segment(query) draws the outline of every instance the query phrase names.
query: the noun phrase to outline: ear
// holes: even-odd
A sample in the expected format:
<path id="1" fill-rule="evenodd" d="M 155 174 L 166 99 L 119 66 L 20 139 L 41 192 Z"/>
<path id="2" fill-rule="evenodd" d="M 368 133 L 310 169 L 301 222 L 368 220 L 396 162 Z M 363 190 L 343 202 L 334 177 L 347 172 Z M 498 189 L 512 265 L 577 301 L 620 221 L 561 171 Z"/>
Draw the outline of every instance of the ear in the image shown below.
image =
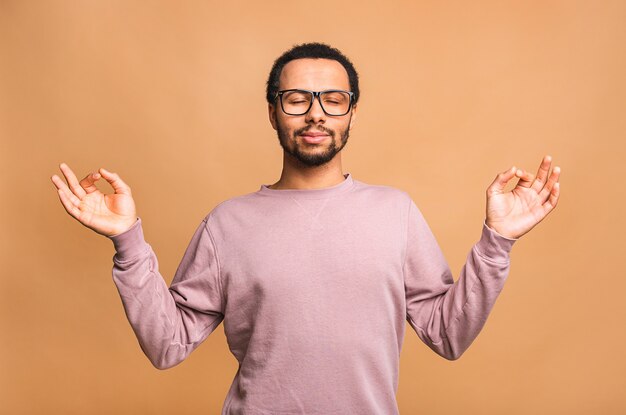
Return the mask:
<path id="1" fill-rule="evenodd" d="M 276 107 L 272 104 L 268 104 L 268 114 L 269 120 L 274 130 L 277 130 L 277 124 L 276 115 L 277 117 L 276 111 Z"/>
<path id="2" fill-rule="evenodd" d="M 351 116 L 350 120 L 349 129 L 350 131 L 352 129 L 355 122 L 357 110 L 357 106 L 358 105 L 354 104 L 351 110 Z"/>

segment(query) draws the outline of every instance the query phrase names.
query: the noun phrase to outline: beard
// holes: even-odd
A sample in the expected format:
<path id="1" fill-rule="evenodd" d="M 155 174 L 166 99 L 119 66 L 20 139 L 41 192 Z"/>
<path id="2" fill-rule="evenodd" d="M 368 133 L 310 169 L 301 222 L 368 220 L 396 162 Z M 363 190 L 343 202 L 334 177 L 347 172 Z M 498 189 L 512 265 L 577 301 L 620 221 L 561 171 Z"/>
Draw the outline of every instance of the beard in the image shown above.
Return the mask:
<path id="1" fill-rule="evenodd" d="M 312 128 L 311 125 L 294 131 L 292 136 L 290 137 L 288 131 L 277 121 L 277 133 L 280 145 L 286 153 L 290 155 L 304 165 L 310 167 L 316 167 L 327 163 L 333 159 L 346 145 L 349 137 L 349 127 L 340 132 L 340 145 L 338 148 L 335 139 L 337 132 L 321 125 L 317 126 L 316 130 L 324 132 L 330 136 L 330 144 L 322 151 L 310 151 L 303 150 L 301 143 L 297 139 L 299 135 L 304 133 Z M 293 147 L 290 147 L 290 138 L 293 145 Z"/>

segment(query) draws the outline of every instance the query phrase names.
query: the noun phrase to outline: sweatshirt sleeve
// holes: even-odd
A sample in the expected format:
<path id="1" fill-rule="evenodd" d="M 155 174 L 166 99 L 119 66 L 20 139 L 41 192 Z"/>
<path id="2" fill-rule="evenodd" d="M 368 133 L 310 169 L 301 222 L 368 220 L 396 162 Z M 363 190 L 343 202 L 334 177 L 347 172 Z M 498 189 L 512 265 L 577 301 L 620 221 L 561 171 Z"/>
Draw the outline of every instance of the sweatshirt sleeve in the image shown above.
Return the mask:
<path id="1" fill-rule="evenodd" d="M 509 270 L 511 248 L 517 239 L 506 238 L 490 228 L 483 222 L 482 232 L 479 240 L 471 249 L 458 280 L 454 282 L 450 269 L 433 234 L 415 203 L 411 199 L 408 217 L 407 242 L 404 267 L 404 273 L 406 296 L 407 320 L 423 342 L 439 355 L 449 360 L 458 359 L 468 348 L 481 330 L 506 280 Z"/>
<path id="2" fill-rule="evenodd" d="M 206 218 L 200 224 L 195 231 L 179 265 L 169 289 L 159 271 L 157 258 L 152 248 L 144 239 L 141 219 L 137 218 L 136 223 L 124 232 L 110 237 L 116 250 L 113 260 L 113 279 L 120 296 L 128 319 L 143 351 L 156 368 L 165 369 L 176 365 L 184 360 L 223 320 L 223 301 L 220 281 L 218 257 Z"/>

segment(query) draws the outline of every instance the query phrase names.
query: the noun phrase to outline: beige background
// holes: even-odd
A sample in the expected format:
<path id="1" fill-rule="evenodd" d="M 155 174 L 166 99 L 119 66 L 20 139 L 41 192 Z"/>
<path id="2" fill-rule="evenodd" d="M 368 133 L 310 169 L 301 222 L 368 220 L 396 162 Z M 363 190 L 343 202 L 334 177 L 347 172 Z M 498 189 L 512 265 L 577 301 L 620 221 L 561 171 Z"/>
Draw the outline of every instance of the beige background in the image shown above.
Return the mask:
<path id="1" fill-rule="evenodd" d="M 101 166 L 118 173 L 131 185 L 147 239 L 158 255 L 161 273 L 169 283 L 196 226 L 217 203 L 278 180 L 283 155 L 267 119 L 264 86 L 273 59 L 295 43 L 322 40 L 346 52 L 361 75 L 362 96 L 359 118 L 344 153 L 344 170 L 365 183 L 390 185 L 408 191 L 424 213 L 457 279 L 468 252 L 480 235 L 485 206 L 485 191 L 497 173 L 513 165 L 535 172 L 543 154 L 551 154 L 562 170 L 561 200 L 555 211 L 513 246 L 510 276 L 481 334 L 458 362 L 445 361 L 425 346 L 409 326 L 402 352 L 398 401 L 402 414 L 626 414 L 624 394 L 626 335 L 623 162 L 626 136 L 626 1 L 425 2 L 287 1 L 248 2 L 0 1 L 0 87 L 1 187 L 0 410 L 1 414 L 218 414 L 237 367 L 228 349 L 221 325 L 185 362 L 164 372 L 153 368 L 138 346 L 111 278 L 113 247 L 110 241 L 79 224 L 64 211 L 50 178 L 64 161 L 81 177 Z"/>

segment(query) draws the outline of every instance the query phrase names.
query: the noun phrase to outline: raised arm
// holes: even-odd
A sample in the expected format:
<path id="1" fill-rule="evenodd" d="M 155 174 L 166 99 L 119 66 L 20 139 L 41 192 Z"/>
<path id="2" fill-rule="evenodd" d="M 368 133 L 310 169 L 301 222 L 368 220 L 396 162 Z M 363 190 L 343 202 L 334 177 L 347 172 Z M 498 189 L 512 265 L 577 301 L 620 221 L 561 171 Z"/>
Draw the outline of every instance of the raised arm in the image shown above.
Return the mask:
<path id="1" fill-rule="evenodd" d="M 110 237 L 116 249 L 112 274 L 128 319 L 143 351 L 156 368 L 165 369 L 176 365 L 184 360 L 223 320 L 223 305 L 218 263 L 215 249 L 207 224 L 207 217 L 203 220 L 194 233 L 169 288 L 159 272 L 157 257 L 149 244 L 144 241 L 141 218 L 126 232 Z"/>
<path id="2" fill-rule="evenodd" d="M 409 210 L 409 216 L 406 258 L 404 268 L 406 297 L 407 319 L 422 341 L 438 354 L 449 360 L 456 360 L 466 351 L 483 327 L 499 293 L 502 289 L 509 270 L 509 253 L 515 240 L 505 238 L 483 224 L 480 240 L 473 246 L 461 271 L 460 277 L 455 283 L 452 274 L 437 241 L 416 205 L 411 200 Z"/>
<path id="3" fill-rule="evenodd" d="M 117 287 L 127 316 L 142 349 L 154 366 L 163 369 L 176 365 L 186 358 L 222 321 L 222 299 L 217 256 L 207 223 L 208 217 L 201 222 L 194 233 L 169 289 L 159 271 L 157 258 L 151 247 L 144 239 L 141 219 L 137 215 L 130 188 L 118 175 L 102 168 L 96 173 L 90 173 L 79 182 L 69 166 L 63 163 L 60 167 L 69 185 L 55 175 L 51 177 L 64 208 L 71 216 L 85 226 L 111 239 L 116 250 L 113 260 L 113 280 Z M 102 194 L 94 184 L 102 176 L 114 189 L 114 194 Z"/>
<path id="4" fill-rule="evenodd" d="M 416 205 L 410 201 L 407 235 L 407 248 L 404 268 L 405 276 L 407 319 L 422 341 L 441 356 L 451 360 L 458 359 L 467 349 L 482 329 L 508 275 L 510 262 L 510 252 L 515 241 L 534 227 L 552 211 L 558 202 L 560 169 L 556 166 L 550 175 L 551 156 L 546 156 L 542 161 L 536 176 L 514 167 L 497 175 L 487 190 L 487 213 L 479 241 L 473 246 L 461 271 L 459 279 L 454 282 L 451 272 L 434 236 Z M 515 175 L 521 179 L 509 193 L 502 191 Z"/>

